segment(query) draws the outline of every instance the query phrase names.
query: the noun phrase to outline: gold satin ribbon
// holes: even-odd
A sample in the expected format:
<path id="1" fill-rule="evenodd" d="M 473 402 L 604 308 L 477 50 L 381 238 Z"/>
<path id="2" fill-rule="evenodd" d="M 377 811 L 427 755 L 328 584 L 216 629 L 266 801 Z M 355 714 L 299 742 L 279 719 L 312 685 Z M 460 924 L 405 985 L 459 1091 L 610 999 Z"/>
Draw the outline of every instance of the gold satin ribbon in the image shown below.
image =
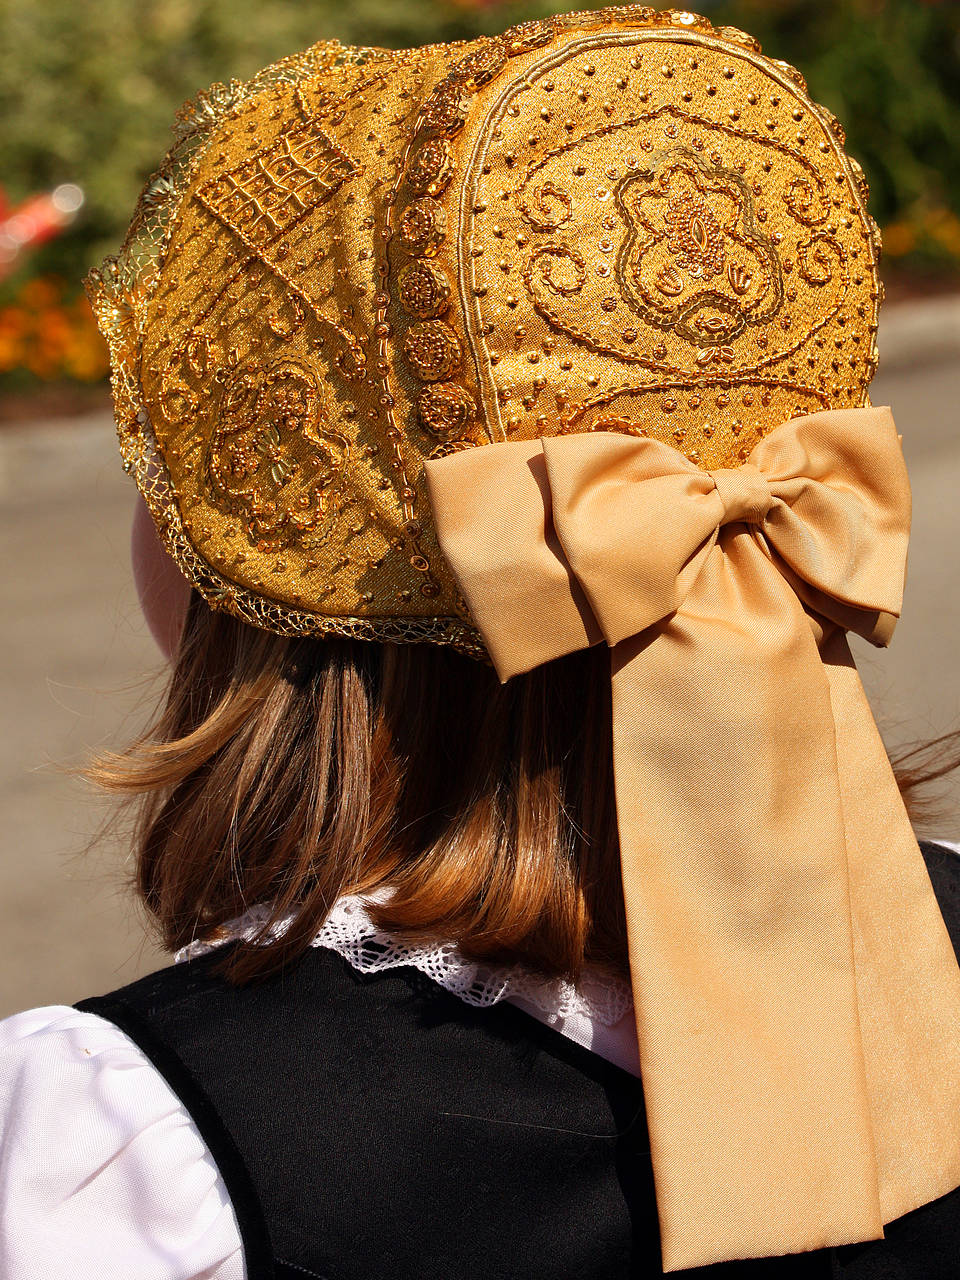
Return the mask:
<path id="1" fill-rule="evenodd" d="M 887 645 L 901 606 L 910 518 L 909 482 L 892 414 L 882 407 L 797 417 L 767 434 L 742 467 L 704 471 L 660 441 L 602 432 L 479 447 L 425 464 L 437 534 L 502 680 L 601 639 L 611 647 L 614 768 L 631 971 L 665 1272 L 733 1259 L 793 1253 L 882 1237 L 884 1224 L 960 1185 L 960 970 L 845 638 L 848 629 Z"/>

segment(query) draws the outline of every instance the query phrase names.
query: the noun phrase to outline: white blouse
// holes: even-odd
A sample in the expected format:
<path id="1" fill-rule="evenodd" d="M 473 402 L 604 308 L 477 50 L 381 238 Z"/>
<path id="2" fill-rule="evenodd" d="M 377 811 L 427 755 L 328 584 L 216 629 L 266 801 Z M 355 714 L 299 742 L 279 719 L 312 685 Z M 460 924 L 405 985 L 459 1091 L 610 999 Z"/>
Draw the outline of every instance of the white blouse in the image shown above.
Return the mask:
<path id="1" fill-rule="evenodd" d="M 133 1041 L 107 1020 L 61 1005 L 27 1011 L 0 1022 L 0 1280 L 244 1280 L 245 1268 L 236 1220 L 223 1181 L 189 1114 Z M 466 962 L 452 945 L 417 951 L 375 932 L 359 898 L 342 898 L 313 944 L 336 950 L 356 968 L 366 972 L 412 964 L 469 1004 L 487 1006 L 505 998 L 590 1050 L 639 1075 L 639 1060 L 628 984 L 593 975 L 577 989 L 563 982 L 546 983 L 521 968 L 487 968 Z M 263 918 L 254 909 L 221 938 L 255 933 Z M 180 954 L 179 960 L 211 949 L 199 943 Z"/>

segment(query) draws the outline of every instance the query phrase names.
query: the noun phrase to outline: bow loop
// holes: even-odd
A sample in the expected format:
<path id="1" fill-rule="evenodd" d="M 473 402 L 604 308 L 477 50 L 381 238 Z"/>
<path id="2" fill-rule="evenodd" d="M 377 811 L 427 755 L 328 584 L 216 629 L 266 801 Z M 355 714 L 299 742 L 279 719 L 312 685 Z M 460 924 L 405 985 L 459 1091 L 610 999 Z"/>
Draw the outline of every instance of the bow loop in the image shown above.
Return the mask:
<path id="1" fill-rule="evenodd" d="M 653 439 L 601 432 L 503 444 L 464 451 L 426 464 L 425 473 L 442 545 L 502 680 L 603 638 L 612 646 L 668 618 L 681 606 L 704 568 L 724 525 L 743 520 L 774 553 L 773 561 L 803 603 L 845 630 L 855 630 L 878 645 L 888 643 L 901 607 L 910 516 L 909 484 L 895 426 L 888 408 L 829 412 L 791 420 L 761 439 L 743 466 L 703 471 L 669 446 Z"/>
<path id="2" fill-rule="evenodd" d="M 899 438 L 890 409 L 880 407 L 867 410 L 830 411 L 791 420 L 766 436 L 754 447 L 749 459 L 764 476 L 776 501 L 767 513 L 762 532 L 784 565 L 803 602 L 846 630 L 854 630 L 876 643 L 888 643 L 903 602 L 911 513 L 910 486 Z"/>

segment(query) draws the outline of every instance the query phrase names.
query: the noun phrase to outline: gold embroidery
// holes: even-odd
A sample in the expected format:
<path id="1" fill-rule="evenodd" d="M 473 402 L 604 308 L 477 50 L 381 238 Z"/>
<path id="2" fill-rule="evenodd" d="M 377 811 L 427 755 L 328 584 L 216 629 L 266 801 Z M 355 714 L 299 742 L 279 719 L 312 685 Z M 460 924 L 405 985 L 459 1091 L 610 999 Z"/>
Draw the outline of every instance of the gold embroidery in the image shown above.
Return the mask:
<path id="1" fill-rule="evenodd" d="M 457 384 L 447 382 L 427 388 L 422 394 L 418 403 L 418 411 L 421 424 L 425 430 L 445 441 L 462 440 L 476 417 L 476 403 L 467 391 Z"/>
<path id="2" fill-rule="evenodd" d="M 629 230 L 618 260 L 618 276 L 626 298 L 638 315 L 659 328 L 669 327 L 696 347 L 729 345 L 749 325 L 765 324 L 782 306 L 782 273 L 773 245 L 757 232 L 751 195 L 742 177 L 733 171 L 706 167 L 694 154 L 681 151 L 656 156 L 651 168 L 624 178 L 617 190 L 618 202 Z"/>
<path id="3" fill-rule="evenodd" d="M 878 234 L 865 209 L 863 173 L 841 153 L 842 129 L 807 97 L 799 74 L 761 56 L 753 38 L 686 12 L 633 6 L 527 22 L 497 38 L 397 52 L 318 45 L 244 83 L 217 86 L 183 110 L 165 168 L 147 184 L 122 252 L 89 279 L 90 295 L 110 342 L 120 447 L 178 564 L 212 604 L 274 631 L 449 643 L 480 657 L 482 649 L 433 537 L 422 479 L 423 459 L 491 440 L 579 430 L 622 430 L 666 440 L 706 467 L 741 460 L 764 431 L 795 412 L 863 403 L 875 364 Z"/>
<path id="4" fill-rule="evenodd" d="M 429 256 L 435 254 L 444 237 L 446 226 L 446 216 L 443 207 L 430 197 L 423 197 L 407 206 L 401 215 L 399 232 L 402 243 L 409 252 L 425 256 Z"/>
<path id="5" fill-rule="evenodd" d="M 415 325 L 408 330 L 403 345 L 404 355 L 418 377 L 425 381 L 435 381 L 449 378 L 456 370 L 461 360 L 462 352 L 459 340 L 454 330 L 442 321 L 431 321 Z"/>
<path id="6" fill-rule="evenodd" d="M 350 460 L 349 442 L 341 433 L 324 430 L 322 400 L 316 378 L 309 370 L 289 360 L 266 369 L 256 364 L 239 369 L 229 381 L 221 401 L 217 428 L 206 450 L 204 459 L 212 502 L 220 510 L 238 516 L 250 542 L 261 551 L 273 551 L 322 530 L 330 512 L 332 487 Z"/>
<path id="7" fill-rule="evenodd" d="M 277 141 L 234 169 L 201 185 L 197 191 L 197 198 L 230 228 L 242 231 L 248 243 L 262 244 L 272 240 L 311 209 L 323 203 L 336 193 L 341 185 L 359 172 L 359 165 L 313 120 L 280 136 Z"/>
<path id="8" fill-rule="evenodd" d="M 455 167 L 449 143 L 445 138 L 434 137 L 427 139 L 417 152 L 407 171 L 407 181 L 414 192 L 421 195 L 438 196 L 446 187 L 452 178 Z"/>
<path id="9" fill-rule="evenodd" d="M 438 268 L 426 261 L 419 261 L 410 264 L 401 271 L 398 277 L 398 295 L 401 305 L 408 314 L 418 319 L 431 319 L 442 315 L 448 308 L 451 295 L 450 283 Z"/>

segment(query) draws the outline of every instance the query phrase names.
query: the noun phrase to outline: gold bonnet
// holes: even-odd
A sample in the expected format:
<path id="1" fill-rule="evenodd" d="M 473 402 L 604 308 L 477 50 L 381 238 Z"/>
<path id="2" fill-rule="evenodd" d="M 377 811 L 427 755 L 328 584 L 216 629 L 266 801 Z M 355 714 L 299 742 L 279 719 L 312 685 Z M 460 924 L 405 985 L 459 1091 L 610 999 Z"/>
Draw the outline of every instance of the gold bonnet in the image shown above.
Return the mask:
<path id="1" fill-rule="evenodd" d="M 829 112 L 811 102 L 798 71 L 761 55 L 756 40 L 688 13 L 635 6 L 522 24 L 499 37 L 411 50 L 349 49 L 327 41 L 267 69 L 250 82 L 215 86 L 181 111 L 174 148 L 143 194 L 124 248 L 87 282 L 110 348 L 122 452 L 178 565 L 210 603 L 275 632 L 439 641 L 479 655 L 483 649 L 432 532 L 424 491 L 423 460 L 478 444 L 600 429 L 651 435 L 706 467 L 742 460 L 767 429 L 797 413 L 863 405 L 876 362 L 878 240 L 860 168 L 843 153 L 843 131 Z"/>
<path id="2" fill-rule="evenodd" d="M 960 971 L 846 640 L 849 630 L 885 646 L 901 609 L 910 518 L 910 487 L 892 414 L 866 400 L 876 360 L 879 240 L 859 167 L 843 153 L 843 132 L 790 65 L 763 57 L 751 37 L 688 13 L 635 7 L 528 22 L 499 37 L 397 52 L 321 43 L 241 84 L 218 85 L 181 112 L 176 145 L 143 194 L 124 248 L 87 282 L 111 351 L 120 446 L 176 564 L 212 605 L 277 633 L 442 643 L 492 661 L 502 680 L 591 643 L 609 645 L 616 808 L 634 1004 L 664 1271 L 879 1239 L 885 1224 L 960 1185 Z"/>

